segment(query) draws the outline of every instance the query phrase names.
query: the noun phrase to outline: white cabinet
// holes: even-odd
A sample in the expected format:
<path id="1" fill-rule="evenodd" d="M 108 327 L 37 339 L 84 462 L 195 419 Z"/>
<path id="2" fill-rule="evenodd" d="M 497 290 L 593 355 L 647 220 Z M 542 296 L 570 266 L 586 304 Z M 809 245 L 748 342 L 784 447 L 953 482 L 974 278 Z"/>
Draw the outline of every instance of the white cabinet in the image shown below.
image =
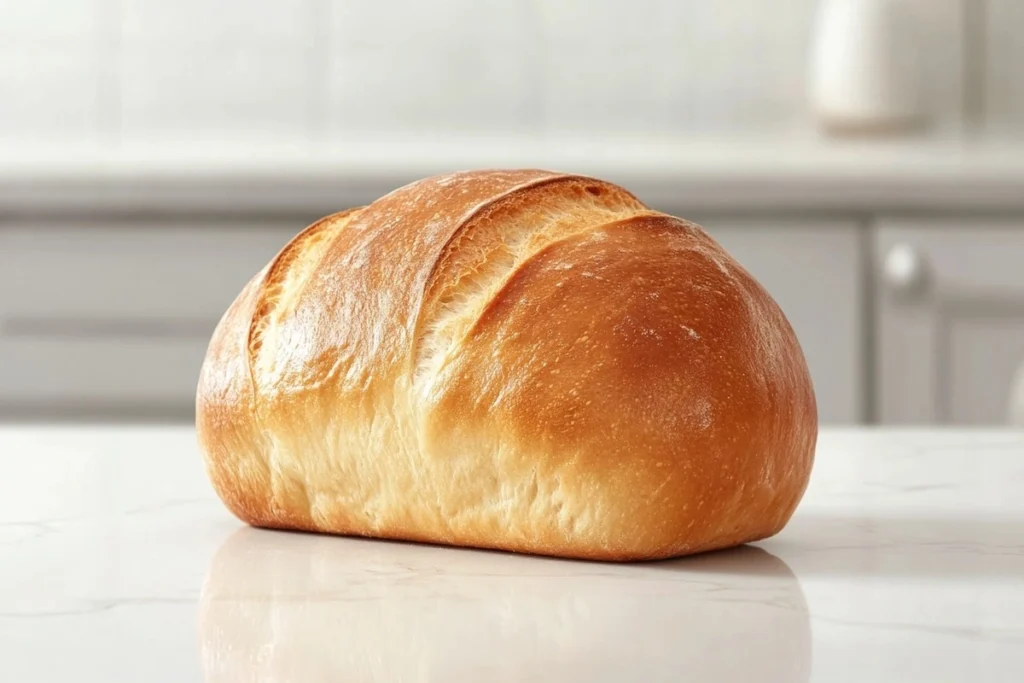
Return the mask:
<path id="1" fill-rule="evenodd" d="M 875 234 L 874 258 L 877 281 L 874 306 L 877 317 L 877 403 L 880 422 L 896 424 L 942 424 L 981 425 L 1006 424 L 1015 412 L 1014 405 L 1024 398 L 1024 387 L 1014 386 L 1024 375 L 1024 216 L 1019 219 L 880 219 Z"/>
<path id="2" fill-rule="evenodd" d="M 864 420 L 866 403 L 865 330 L 863 313 L 865 309 L 864 252 L 861 226 L 856 221 L 797 219 L 738 219 L 709 216 L 698 220 L 773 296 L 790 320 L 804 351 L 814 383 L 821 423 L 830 424 L 852 424 Z"/>
<path id="3" fill-rule="evenodd" d="M 69 413 L 189 415 L 198 371 L 213 326 L 244 283 L 304 225 L 304 219 L 240 220 L 203 223 L 188 221 L 130 222 L 0 223 L 0 415 Z M 859 226 L 851 221 L 728 218 L 711 216 L 700 222 L 759 279 L 780 304 L 795 328 L 806 355 L 816 387 L 822 423 L 853 423 L 863 419 L 864 389 L 862 302 L 862 253 Z"/>
<path id="4" fill-rule="evenodd" d="M 303 226 L 300 221 L 186 221 L 132 222 L 118 220 L 101 222 L 48 222 L 0 223 L 0 414 L 110 414 L 187 415 L 191 409 L 198 372 L 213 327 L 244 284 Z"/>
<path id="5" fill-rule="evenodd" d="M 890 424 L 1003 424 L 1024 419 L 1024 218 L 882 218 L 868 224 L 853 219 L 770 216 L 692 215 L 767 288 L 791 321 L 808 360 L 823 424 L 852 424 L 875 420 Z M 0 417 L 20 415 L 190 416 L 198 370 L 214 325 L 245 282 L 306 224 L 305 217 L 221 218 L 202 221 L 179 219 L 46 220 L 0 221 Z M 687 212 L 670 206 L 663 209 L 685 216 Z"/>

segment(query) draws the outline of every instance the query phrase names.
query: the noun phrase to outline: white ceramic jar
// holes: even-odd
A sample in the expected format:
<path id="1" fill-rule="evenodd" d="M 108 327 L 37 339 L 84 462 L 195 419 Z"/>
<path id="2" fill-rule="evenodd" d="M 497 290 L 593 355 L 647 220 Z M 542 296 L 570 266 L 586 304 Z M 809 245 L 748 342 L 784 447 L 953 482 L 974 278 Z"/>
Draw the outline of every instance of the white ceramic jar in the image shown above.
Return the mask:
<path id="1" fill-rule="evenodd" d="M 883 133 L 906 129 L 923 123 L 920 98 L 919 41 L 917 30 L 904 0 L 821 0 L 812 44 L 810 84 L 812 106 L 821 126 L 832 132 L 869 132 Z"/>

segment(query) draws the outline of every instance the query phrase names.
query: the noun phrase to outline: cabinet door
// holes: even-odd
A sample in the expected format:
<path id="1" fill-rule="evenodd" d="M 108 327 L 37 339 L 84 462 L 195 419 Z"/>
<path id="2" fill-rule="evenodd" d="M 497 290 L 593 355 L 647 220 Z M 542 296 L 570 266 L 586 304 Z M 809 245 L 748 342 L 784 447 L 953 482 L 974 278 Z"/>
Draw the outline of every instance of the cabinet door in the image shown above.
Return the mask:
<path id="1" fill-rule="evenodd" d="M 154 416 L 187 415 L 191 411 L 199 368 L 215 324 L 242 287 L 302 226 L 301 222 L 244 220 L 211 223 L 164 221 L 147 222 L 0 223 L 0 415 L 104 414 L 114 416 L 136 413 Z"/>
<path id="2" fill-rule="evenodd" d="M 1013 385 L 1024 363 L 1024 218 L 1017 220 L 882 220 L 876 227 L 874 257 L 879 285 L 876 289 L 878 378 L 877 384 L 879 417 L 886 424 L 1005 425 L 1011 418 L 1018 388 Z"/>
<path id="3" fill-rule="evenodd" d="M 718 218 L 711 216 L 698 220 L 765 288 L 778 303 L 792 324 L 805 354 L 814 383 L 821 423 L 854 424 L 865 420 L 865 332 L 862 312 L 864 308 L 864 250 L 861 228 L 857 222 L 798 219 L 778 219 L 766 220 Z"/>

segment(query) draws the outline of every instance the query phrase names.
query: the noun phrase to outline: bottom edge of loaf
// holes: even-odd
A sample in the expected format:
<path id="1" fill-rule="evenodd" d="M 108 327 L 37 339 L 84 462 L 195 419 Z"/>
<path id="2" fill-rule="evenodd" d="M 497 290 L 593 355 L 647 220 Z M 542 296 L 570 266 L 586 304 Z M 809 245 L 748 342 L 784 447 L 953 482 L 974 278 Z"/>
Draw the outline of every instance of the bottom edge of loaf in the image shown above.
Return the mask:
<path id="1" fill-rule="evenodd" d="M 584 561 L 628 563 L 664 560 L 725 550 L 766 539 L 776 535 L 778 531 L 732 536 L 683 547 L 678 544 L 668 544 L 643 548 L 618 548 L 582 547 L 578 544 L 557 547 L 553 544 L 496 541 L 489 543 L 448 542 L 434 538 L 421 537 L 411 534 L 362 533 L 355 531 L 339 531 L 311 528 L 274 522 L 257 522 L 242 520 L 251 527 L 274 532 L 305 534 L 372 541 L 425 545 L 445 548 L 506 553 Z"/>

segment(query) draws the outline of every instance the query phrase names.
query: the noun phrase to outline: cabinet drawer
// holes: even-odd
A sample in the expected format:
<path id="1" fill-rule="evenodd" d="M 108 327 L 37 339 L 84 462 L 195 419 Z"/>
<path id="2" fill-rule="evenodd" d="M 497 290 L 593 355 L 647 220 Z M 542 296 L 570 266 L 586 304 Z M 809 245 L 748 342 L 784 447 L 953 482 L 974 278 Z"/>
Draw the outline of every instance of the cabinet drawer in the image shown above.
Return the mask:
<path id="1" fill-rule="evenodd" d="M 93 412 L 105 409 L 142 409 L 148 406 L 173 409 L 174 414 L 183 414 L 192 405 L 200 367 L 209 339 L 194 336 L 175 338 L 0 338 L 0 406 L 10 409 L 35 410 L 45 413 L 51 407 L 66 409 L 78 407 Z"/>
<path id="2" fill-rule="evenodd" d="M 242 287 L 303 225 L 303 221 L 238 221 L 202 225 L 191 222 L 138 223 L 0 224 L 0 413 L 103 412 L 115 415 L 128 411 L 186 414 L 192 405 L 199 369 L 214 326 Z"/>
<path id="3" fill-rule="evenodd" d="M 887 259 L 892 269 L 894 254 L 902 252 L 919 262 L 926 280 L 921 299 L 932 297 L 1024 299 L 1024 279 L 1021 268 L 1021 256 L 1024 252 L 1024 215 L 1015 220 L 951 219 L 911 220 L 879 219 L 875 235 L 876 263 L 884 270 Z M 890 280 L 894 272 L 881 283 L 888 290 L 901 285 Z"/>
<path id="4" fill-rule="evenodd" d="M 278 222 L 240 221 L 236 224 L 159 223 L 155 224 L 44 224 L 0 225 L 0 311 L 7 320 L 76 320 L 93 318 L 110 321 L 141 318 L 159 320 L 216 321 L 243 286 L 303 226 L 300 222 Z"/>
<path id="5" fill-rule="evenodd" d="M 988 220 L 971 218 L 881 219 L 875 231 L 876 310 L 879 416 L 882 422 L 892 424 L 1002 425 L 1019 416 L 1018 398 L 1024 391 L 1024 314 L 1024 271 L 1020 268 L 1024 246 L 1024 215 L 1017 219 Z"/>

